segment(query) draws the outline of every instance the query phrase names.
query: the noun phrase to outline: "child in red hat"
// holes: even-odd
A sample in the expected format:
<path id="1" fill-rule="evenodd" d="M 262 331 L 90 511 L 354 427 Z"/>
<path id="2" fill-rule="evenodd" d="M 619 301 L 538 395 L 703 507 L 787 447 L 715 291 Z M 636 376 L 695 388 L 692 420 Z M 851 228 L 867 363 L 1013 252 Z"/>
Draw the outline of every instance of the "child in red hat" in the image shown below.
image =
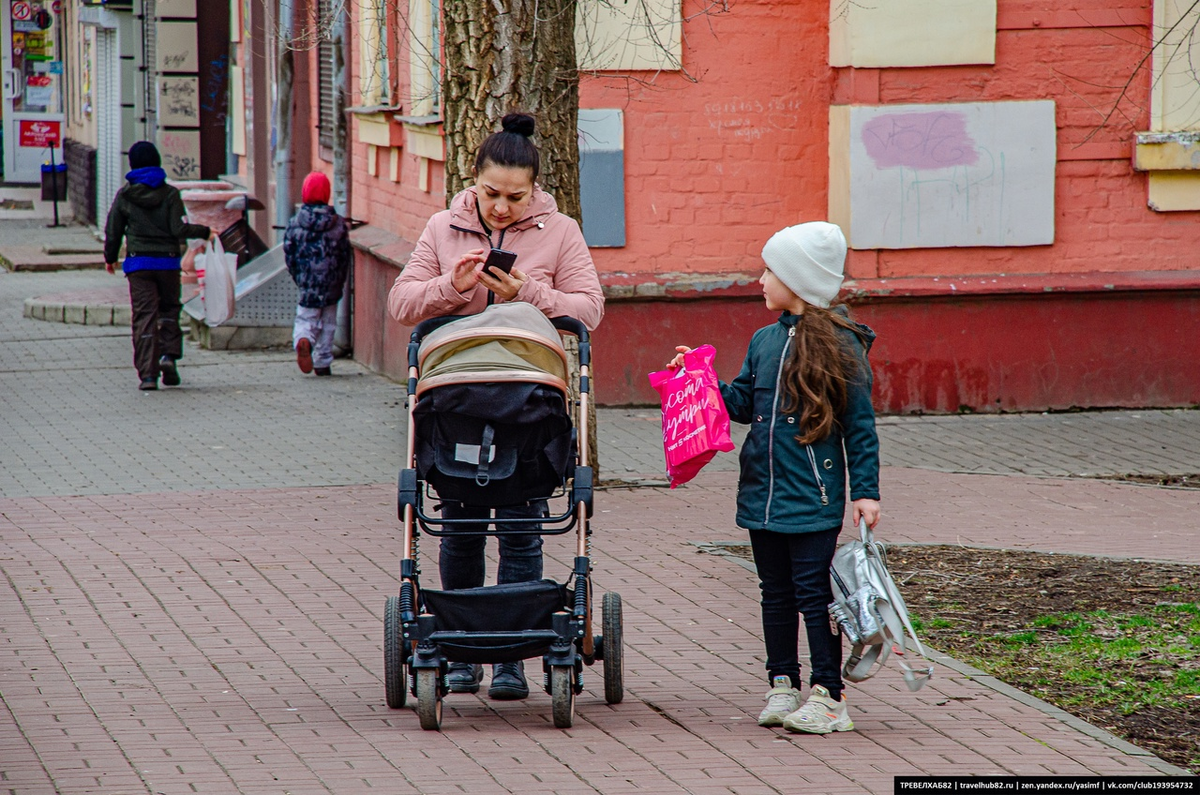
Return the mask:
<path id="1" fill-rule="evenodd" d="M 299 290 L 299 296 L 293 338 L 299 369 L 305 373 L 313 372 L 319 376 L 330 376 L 333 357 L 333 343 L 337 322 L 337 305 L 343 294 L 351 260 L 347 223 L 329 204 L 331 189 L 329 180 L 322 172 L 312 172 L 305 178 L 302 188 L 303 205 L 289 223 L 284 238 L 284 250 L 286 265 Z"/>

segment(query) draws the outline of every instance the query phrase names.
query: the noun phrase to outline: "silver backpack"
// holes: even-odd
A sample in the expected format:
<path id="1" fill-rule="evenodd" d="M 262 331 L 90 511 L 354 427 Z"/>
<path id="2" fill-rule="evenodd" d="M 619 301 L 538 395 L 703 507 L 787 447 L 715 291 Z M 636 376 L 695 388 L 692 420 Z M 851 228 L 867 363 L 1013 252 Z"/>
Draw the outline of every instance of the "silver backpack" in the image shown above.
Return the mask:
<path id="1" fill-rule="evenodd" d="M 834 601 L 828 606 L 831 618 L 852 644 L 851 655 L 844 665 L 843 676 L 847 681 L 858 682 L 871 678 L 892 652 L 896 654 L 908 688 L 915 692 L 927 683 L 933 672 L 933 665 L 914 669 L 904 657 L 905 648 L 912 648 L 923 657 L 928 657 L 912 626 L 905 603 L 886 566 L 886 554 L 882 546 L 876 542 L 864 519 L 859 521 L 860 539 L 843 544 L 835 553 L 830 570 Z"/>

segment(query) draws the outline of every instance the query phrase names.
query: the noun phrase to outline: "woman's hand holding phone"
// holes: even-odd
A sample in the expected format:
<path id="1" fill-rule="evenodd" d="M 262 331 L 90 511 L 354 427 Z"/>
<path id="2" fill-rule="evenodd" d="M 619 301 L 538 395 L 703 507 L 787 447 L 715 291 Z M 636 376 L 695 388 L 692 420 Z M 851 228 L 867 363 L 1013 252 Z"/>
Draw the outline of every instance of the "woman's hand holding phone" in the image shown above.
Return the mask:
<path id="1" fill-rule="evenodd" d="M 478 281 L 493 292 L 497 297 L 505 301 L 511 301 L 515 298 L 528 277 L 522 272 L 514 267 L 511 272 L 506 273 L 484 267 L 478 272 Z"/>

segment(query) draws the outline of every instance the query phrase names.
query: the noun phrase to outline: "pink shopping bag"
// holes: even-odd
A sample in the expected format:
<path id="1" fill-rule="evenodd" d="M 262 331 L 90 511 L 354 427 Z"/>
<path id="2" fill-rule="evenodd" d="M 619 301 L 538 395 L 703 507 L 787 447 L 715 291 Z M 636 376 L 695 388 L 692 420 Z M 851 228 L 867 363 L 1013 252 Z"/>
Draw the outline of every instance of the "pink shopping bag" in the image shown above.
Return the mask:
<path id="1" fill-rule="evenodd" d="M 719 390 L 718 381 L 713 365 L 716 350 L 710 345 L 703 345 L 684 355 L 684 365 L 675 371 L 667 370 L 649 374 L 650 385 L 661 395 L 663 440 L 671 489 L 689 481 L 720 451 L 730 451 L 735 448 L 730 436 L 730 419 Z"/>

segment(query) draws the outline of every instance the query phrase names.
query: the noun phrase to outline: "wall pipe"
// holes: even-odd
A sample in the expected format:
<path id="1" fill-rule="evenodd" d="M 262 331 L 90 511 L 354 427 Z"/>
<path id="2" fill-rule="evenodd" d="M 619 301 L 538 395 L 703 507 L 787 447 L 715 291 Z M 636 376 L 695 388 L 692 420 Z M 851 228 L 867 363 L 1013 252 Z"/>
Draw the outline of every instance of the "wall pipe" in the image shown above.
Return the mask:
<path id="1" fill-rule="evenodd" d="M 274 155 L 275 177 L 275 244 L 282 242 L 284 229 L 292 217 L 294 207 L 293 190 L 295 155 L 293 148 L 294 103 L 293 99 L 294 61 L 293 45 L 295 33 L 294 20 L 295 15 L 294 0 L 278 0 L 277 23 L 276 91 L 275 120 L 276 138 Z"/>
<path id="2" fill-rule="evenodd" d="M 348 100 L 350 96 L 350 72 L 348 65 L 350 32 L 349 3 L 343 3 L 332 27 L 333 79 L 335 89 L 333 165 L 333 178 L 332 185 L 334 209 L 345 218 L 349 219 L 350 201 L 351 197 Z M 338 305 L 337 326 L 334 342 L 335 351 L 340 355 L 349 355 L 352 351 L 352 324 L 354 288 L 353 269 L 351 267 L 343 297 Z"/>

